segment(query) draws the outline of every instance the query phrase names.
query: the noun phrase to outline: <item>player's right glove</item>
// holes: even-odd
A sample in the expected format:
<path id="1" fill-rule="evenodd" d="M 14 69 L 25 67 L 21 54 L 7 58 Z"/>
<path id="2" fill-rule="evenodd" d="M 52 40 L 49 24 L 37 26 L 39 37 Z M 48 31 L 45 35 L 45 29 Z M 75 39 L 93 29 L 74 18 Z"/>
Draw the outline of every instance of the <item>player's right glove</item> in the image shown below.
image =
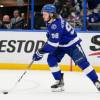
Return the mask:
<path id="1" fill-rule="evenodd" d="M 42 59 L 43 55 L 44 54 L 42 54 L 38 51 L 34 54 L 33 55 L 32 59 L 35 61 L 37 61 L 41 59 Z"/>

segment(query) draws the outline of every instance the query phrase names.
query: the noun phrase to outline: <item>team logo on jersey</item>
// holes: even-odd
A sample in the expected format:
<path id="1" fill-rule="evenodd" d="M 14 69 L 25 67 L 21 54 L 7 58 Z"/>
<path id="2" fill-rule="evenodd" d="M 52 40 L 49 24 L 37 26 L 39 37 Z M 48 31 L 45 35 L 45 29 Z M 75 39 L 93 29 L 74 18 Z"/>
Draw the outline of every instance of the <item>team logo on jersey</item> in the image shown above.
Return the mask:
<path id="1" fill-rule="evenodd" d="M 57 25 L 56 24 L 52 24 L 51 29 L 55 30 L 56 28 L 57 30 Z"/>

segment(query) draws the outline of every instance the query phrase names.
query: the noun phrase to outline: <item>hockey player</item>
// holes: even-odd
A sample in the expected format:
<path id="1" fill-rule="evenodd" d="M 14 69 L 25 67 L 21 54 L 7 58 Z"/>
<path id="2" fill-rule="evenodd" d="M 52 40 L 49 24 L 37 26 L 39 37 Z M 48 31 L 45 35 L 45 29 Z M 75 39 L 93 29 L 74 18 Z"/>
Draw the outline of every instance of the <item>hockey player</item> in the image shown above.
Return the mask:
<path id="1" fill-rule="evenodd" d="M 54 91 L 63 91 L 64 84 L 63 77 L 63 73 L 61 73 L 61 70 L 59 65 L 57 64 L 61 61 L 65 54 L 67 54 L 72 58 L 75 63 L 76 64 L 82 69 L 87 76 L 94 84 L 99 91 L 100 91 L 100 80 L 99 82 L 98 77 L 95 71 L 88 61 L 84 53 L 80 44 L 81 40 L 82 39 L 78 38 L 76 32 L 74 30 L 67 21 L 57 15 L 55 6 L 52 5 L 52 4 L 48 4 L 44 6 L 43 6 L 42 10 L 43 18 L 46 23 L 47 29 L 48 30 L 47 35 L 47 39 L 48 39 L 44 46 L 40 49 L 33 55 L 33 59 L 36 61 L 42 59 L 44 53 L 48 53 L 48 57 L 47 59 L 48 65 L 49 65 L 54 78 L 56 81 L 56 83 L 51 86 L 51 89 Z"/>

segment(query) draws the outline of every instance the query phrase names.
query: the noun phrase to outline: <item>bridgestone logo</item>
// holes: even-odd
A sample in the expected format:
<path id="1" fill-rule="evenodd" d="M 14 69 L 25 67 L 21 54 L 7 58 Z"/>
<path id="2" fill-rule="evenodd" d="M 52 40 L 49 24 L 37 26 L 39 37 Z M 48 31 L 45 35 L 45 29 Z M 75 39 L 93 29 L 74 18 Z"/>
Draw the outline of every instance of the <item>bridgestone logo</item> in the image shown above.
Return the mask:
<path id="1" fill-rule="evenodd" d="M 30 53 L 34 51 L 34 52 L 38 51 L 36 50 L 40 48 L 44 45 L 45 42 L 42 40 L 35 41 L 33 40 L 1 40 L 0 43 L 0 52 L 2 52 L 15 53 L 13 52 L 22 53 L 20 52 Z"/>

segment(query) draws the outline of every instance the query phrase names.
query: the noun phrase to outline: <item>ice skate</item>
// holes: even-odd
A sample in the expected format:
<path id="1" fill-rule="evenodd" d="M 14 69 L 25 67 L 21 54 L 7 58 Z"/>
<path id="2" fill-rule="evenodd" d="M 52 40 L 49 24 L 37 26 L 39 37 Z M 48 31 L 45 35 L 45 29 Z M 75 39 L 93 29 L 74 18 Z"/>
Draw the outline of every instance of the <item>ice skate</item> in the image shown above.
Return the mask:
<path id="1" fill-rule="evenodd" d="M 99 92 L 100 90 L 100 81 L 96 81 L 95 84 L 95 85 Z"/>
<path id="2" fill-rule="evenodd" d="M 62 79 L 60 80 L 56 80 L 55 84 L 51 86 L 52 92 L 60 92 L 64 91 L 64 84 L 63 77 L 63 73 L 62 75 Z"/>

